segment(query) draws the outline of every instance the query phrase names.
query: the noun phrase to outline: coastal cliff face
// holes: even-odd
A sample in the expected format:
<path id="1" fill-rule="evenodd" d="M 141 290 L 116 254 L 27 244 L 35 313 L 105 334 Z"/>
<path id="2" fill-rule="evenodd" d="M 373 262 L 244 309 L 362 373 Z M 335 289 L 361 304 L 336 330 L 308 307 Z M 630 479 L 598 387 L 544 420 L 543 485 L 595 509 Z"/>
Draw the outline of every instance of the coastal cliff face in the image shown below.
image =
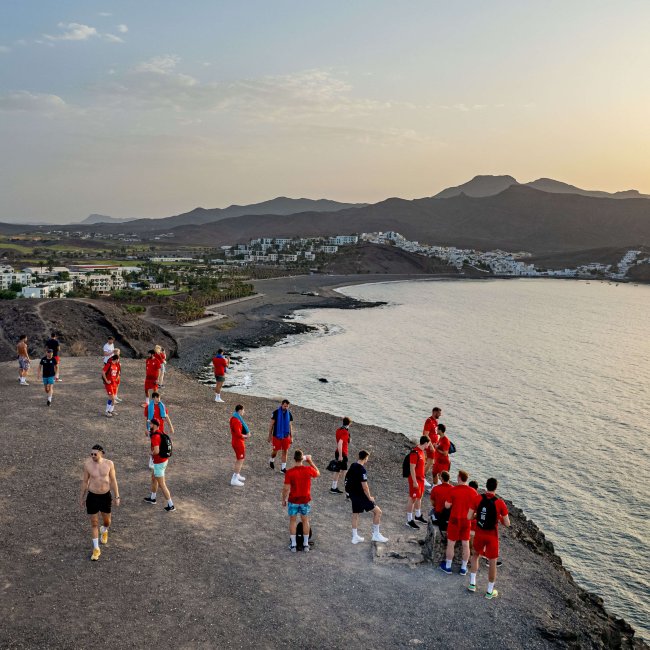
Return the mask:
<path id="1" fill-rule="evenodd" d="M 370 450 L 369 485 L 383 511 L 382 531 L 389 539 L 382 562 L 370 541 L 370 516 L 363 515 L 359 531 L 367 540 L 356 546 L 350 544 L 350 508 L 344 497 L 329 493 L 330 477 L 324 469 L 333 454 L 340 417 L 292 406 L 295 429 L 294 446 L 312 454 L 323 475 L 312 484 L 313 552 L 289 554 L 286 511 L 280 505 L 283 475 L 269 469 L 266 436 L 270 415 L 282 396 L 299 403 L 300 395 L 278 395 L 268 399 L 224 393 L 225 404 L 214 404 L 210 389 L 170 367 L 163 396 L 175 427 L 174 452 L 166 476 L 177 510 L 166 514 L 161 502 L 152 507 L 141 500 L 149 491 L 148 448 L 140 405 L 145 362 L 124 359 L 119 415 L 111 419 L 102 417 L 105 394 L 98 375 L 99 359 L 63 357 L 63 384 L 56 384 L 53 405 L 47 408 L 41 385 L 18 386 L 14 363 L 0 363 L 0 458 L 0 527 L 3 531 L 0 647 L 87 647 L 90 632 L 95 646 L 134 648 L 147 644 L 166 647 L 349 648 L 351 644 L 377 648 L 425 647 L 536 648 L 645 648 L 627 625 L 608 616 L 600 601 L 577 586 L 536 526 L 512 504 L 513 528 L 502 532 L 499 598 L 490 602 L 466 590 L 463 577 L 442 575 L 425 556 L 427 530 L 411 531 L 403 526 L 406 491 L 400 465 L 408 445 L 404 436 L 376 427 L 352 424 L 351 454 L 362 448 Z M 90 530 L 85 512 L 78 506 L 81 465 L 95 443 L 103 444 L 116 468 L 123 505 L 114 509 L 108 544 L 103 546 L 99 562 L 90 562 Z M 233 459 L 228 422 L 236 403 L 242 403 L 253 435 L 247 443 L 244 489 L 229 486 Z M 418 561 L 393 562 L 406 547 Z M 482 566 L 477 584 L 483 590 L 488 576 Z"/>
<path id="2" fill-rule="evenodd" d="M 0 302 L 0 361 L 14 359 L 17 341 L 22 333 L 28 335 L 30 354 L 41 357 L 44 343 L 49 337 L 51 331 L 59 331 L 64 354 L 73 356 L 99 355 L 108 335 L 114 336 L 124 358 L 139 358 L 145 356 L 154 343 L 158 343 L 166 349 L 168 356 L 173 357 L 177 351 L 176 341 L 160 327 L 144 320 L 136 315 L 125 312 L 120 306 L 108 301 L 85 301 L 72 299 L 44 300 L 21 299 Z"/>

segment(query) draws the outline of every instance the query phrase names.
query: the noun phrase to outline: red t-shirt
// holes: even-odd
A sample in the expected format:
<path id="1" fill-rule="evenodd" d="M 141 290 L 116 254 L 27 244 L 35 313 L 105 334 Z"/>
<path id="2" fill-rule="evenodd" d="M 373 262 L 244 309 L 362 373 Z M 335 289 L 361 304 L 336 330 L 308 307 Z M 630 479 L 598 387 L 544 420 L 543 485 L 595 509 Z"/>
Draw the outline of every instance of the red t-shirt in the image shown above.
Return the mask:
<path id="1" fill-rule="evenodd" d="M 460 484 L 452 487 L 448 501 L 452 503 L 450 519 L 463 520 L 467 520 L 467 516 L 469 509 L 475 507 L 477 493 L 475 489 L 464 484 Z"/>
<path id="2" fill-rule="evenodd" d="M 109 380 L 108 383 L 115 383 L 119 376 L 119 365 L 110 361 L 103 366 L 103 371 L 107 379 Z"/>
<path id="3" fill-rule="evenodd" d="M 311 484 L 311 479 L 317 477 L 317 472 L 315 468 L 307 465 L 293 467 L 287 470 L 285 475 L 284 484 L 292 486 L 290 488 L 288 502 L 296 504 L 308 504 L 311 500 L 311 496 L 310 492 Z"/>
<path id="4" fill-rule="evenodd" d="M 159 428 L 160 432 L 164 432 L 165 419 L 161 416 L 160 409 L 160 404 L 153 403 L 153 419 L 156 419 L 159 423 Z M 146 420 L 149 420 L 149 407 L 147 404 L 144 408 L 144 416 Z M 166 414 L 169 415 L 169 411 L 166 407 Z"/>
<path id="5" fill-rule="evenodd" d="M 151 381 L 157 381 L 158 379 L 160 369 L 162 365 L 159 358 L 154 357 L 146 359 L 146 380 Z"/>
<path id="6" fill-rule="evenodd" d="M 416 446 L 411 452 L 411 456 L 409 462 L 411 464 L 415 464 L 415 473 L 417 481 L 421 481 L 425 479 L 425 455 L 423 450 Z"/>
<path id="7" fill-rule="evenodd" d="M 342 452 L 343 456 L 348 456 L 348 448 L 350 437 L 349 431 L 346 427 L 342 427 L 337 429 L 336 433 L 337 451 L 339 441 L 343 441 L 342 448 Z"/>
<path id="8" fill-rule="evenodd" d="M 154 447 L 160 447 L 161 437 L 158 432 L 150 435 L 151 443 L 151 448 L 153 456 L 153 460 L 154 464 L 158 464 L 166 462 L 169 458 L 162 458 L 157 454 L 153 454 Z"/>
<path id="9" fill-rule="evenodd" d="M 424 424 L 423 431 L 423 435 L 429 436 L 432 442 L 434 442 L 433 437 L 434 433 L 437 437 L 438 420 L 432 416 L 427 418 Z"/>
<path id="10" fill-rule="evenodd" d="M 481 534 L 498 536 L 498 523 L 503 520 L 503 518 L 509 514 L 505 502 L 501 499 L 497 497 L 495 504 L 497 515 L 497 520 L 494 530 L 485 530 L 485 531 L 477 526 L 476 530 L 481 532 Z M 485 495 L 476 494 L 474 502 L 471 507 L 474 511 L 476 513 L 483 496 L 494 497 L 495 494 L 491 492 L 486 492 Z M 475 523 L 476 519 L 473 520 Z"/>
<path id="11" fill-rule="evenodd" d="M 239 419 L 234 416 L 230 417 L 230 429 L 232 437 L 232 441 L 241 440 L 245 440 L 243 432 L 243 427 L 242 423 Z"/>
<path id="12" fill-rule="evenodd" d="M 161 365 L 166 361 L 166 353 L 161 351 L 162 352 L 156 353 L 155 354 L 155 358 L 156 358 L 160 361 Z"/>
<path id="13" fill-rule="evenodd" d="M 435 511 L 438 512 L 445 510 L 445 503 L 450 500 L 450 495 L 453 489 L 452 485 L 448 483 L 439 483 L 431 489 L 430 498 L 432 504 Z"/>
<path id="14" fill-rule="evenodd" d="M 228 360 L 224 357 L 216 357 L 216 356 L 212 359 L 214 371 L 215 376 L 225 376 L 228 363 Z"/>
<path id="15" fill-rule="evenodd" d="M 450 448 L 450 440 L 447 436 L 443 436 L 438 440 L 437 444 L 440 451 L 448 452 Z M 448 459 L 450 455 L 444 455 L 442 454 L 436 458 L 438 461 L 442 461 L 444 459 Z"/>

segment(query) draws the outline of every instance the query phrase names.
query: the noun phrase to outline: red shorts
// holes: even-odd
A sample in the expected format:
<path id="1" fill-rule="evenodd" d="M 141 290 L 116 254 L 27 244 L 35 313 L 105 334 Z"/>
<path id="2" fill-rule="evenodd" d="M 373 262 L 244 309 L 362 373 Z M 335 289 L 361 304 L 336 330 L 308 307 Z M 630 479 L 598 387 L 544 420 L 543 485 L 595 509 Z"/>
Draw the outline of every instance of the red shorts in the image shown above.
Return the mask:
<path id="1" fill-rule="evenodd" d="M 435 450 L 428 446 L 425 450 L 425 454 L 427 459 L 434 459 L 435 457 Z"/>
<path id="2" fill-rule="evenodd" d="M 273 451 L 287 451 L 292 443 L 292 438 L 288 437 L 281 439 L 274 436 L 272 437 Z"/>
<path id="3" fill-rule="evenodd" d="M 410 476 L 409 476 L 408 480 L 409 484 L 409 497 L 412 499 L 419 499 L 423 496 L 425 487 L 424 479 L 420 480 L 414 485 Z"/>
<path id="4" fill-rule="evenodd" d="M 499 555 L 499 542 L 498 533 L 494 531 L 487 532 L 477 528 L 474 538 L 473 545 L 474 550 L 477 554 L 489 559 L 497 559 Z"/>
<path id="5" fill-rule="evenodd" d="M 158 385 L 156 381 L 145 380 L 144 390 L 146 395 L 148 395 L 148 391 L 150 390 L 154 391 L 154 392 L 158 390 Z"/>
<path id="6" fill-rule="evenodd" d="M 447 533 L 447 537 L 449 541 L 470 541 L 471 522 L 466 519 L 450 519 L 448 524 Z"/>
<path id="7" fill-rule="evenodd" d="M 115 384 L 113 383 L 104 383 L 105 390 L 108 395 L 113 395 L 117 388 Z"/>
<path id="8" fill-rule="evenodd" d="M 55 356 L 53 357 L 57 365 L 60 365 L 60 356 Z"/>
<path id="9" fill-rule="evenodd" d="M 439 474 L 443 471 L 449 471 L 450 467 L 450 461 L 446 459 L 446 462 L 441 462 L 436 458 L 432 471 L 434 475 Z"/>
<path id="10" fill-rule="evenodd" d="M 232 440 L 232 446 L 236 456 L 236 460 L 243 460 L 245 457 L 245 441 L 240 439 L 235 439 L 237 440 Z"/>

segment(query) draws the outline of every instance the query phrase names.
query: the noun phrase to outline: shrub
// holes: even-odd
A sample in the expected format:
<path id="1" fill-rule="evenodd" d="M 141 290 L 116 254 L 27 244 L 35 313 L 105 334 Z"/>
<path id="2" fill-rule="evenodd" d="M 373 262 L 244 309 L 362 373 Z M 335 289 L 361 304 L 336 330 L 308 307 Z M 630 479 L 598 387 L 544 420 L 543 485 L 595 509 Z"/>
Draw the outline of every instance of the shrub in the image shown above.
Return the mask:
<path id="1" fill-rule="evenodd" d="M 125 312 L 134 314 L 138 313 L 142 313 L 146 311 L 145 307 L 141 305 L 136 305 L 130 304 L 124 306 L 124 310 Z"/>

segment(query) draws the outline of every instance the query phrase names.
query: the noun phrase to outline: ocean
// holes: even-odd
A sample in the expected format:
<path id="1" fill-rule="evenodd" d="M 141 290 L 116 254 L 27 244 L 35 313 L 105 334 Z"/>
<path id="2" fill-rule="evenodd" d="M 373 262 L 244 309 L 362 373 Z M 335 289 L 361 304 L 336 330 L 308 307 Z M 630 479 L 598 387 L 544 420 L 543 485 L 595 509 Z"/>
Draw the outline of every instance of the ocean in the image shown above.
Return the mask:
<path id="1" fill-rule="evenodd" d="M 451 470 L 465 468 L 483 485 L 489 475 L 499 478 L 499 493 L 519 505 L 545 532 L 580 585 L 602 596 L 609 610 L 629 621 L 645 639 L 650 638 L 650 553 L 646 533 L 650 511 L 648 442 L 650 429 L 650 287 L 592 281 L 531 280 L 384 282 L 343 288 L 340 292 L 360 299 L 389 302 L 385 307 L 356 310 L 316 310 L 299 312 L 295 318 L 318 327 L 317 333 L 292 336 L 272 347 L 246 351 L 228 376 L 229 391 L 289 399 L 303 406 L 351 417 L 353 421 L 382 426 L 416 439 L 432 407 L 441 406 L 448 434 L 457 447 Z"/>

